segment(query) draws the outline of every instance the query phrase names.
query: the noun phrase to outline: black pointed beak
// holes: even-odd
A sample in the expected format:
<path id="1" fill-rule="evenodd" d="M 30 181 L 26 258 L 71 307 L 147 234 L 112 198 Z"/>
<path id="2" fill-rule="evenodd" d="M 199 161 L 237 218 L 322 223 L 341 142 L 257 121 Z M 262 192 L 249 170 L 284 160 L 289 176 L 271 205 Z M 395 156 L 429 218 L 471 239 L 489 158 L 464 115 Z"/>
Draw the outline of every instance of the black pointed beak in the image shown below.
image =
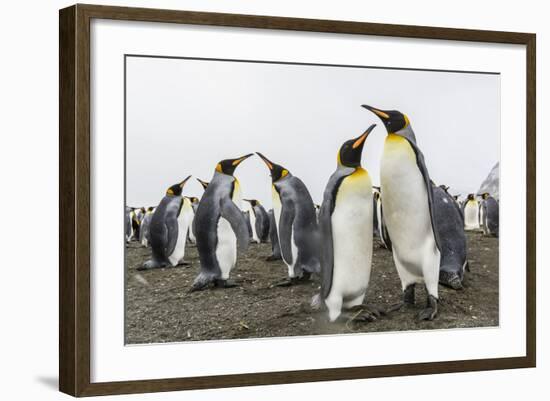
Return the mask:
<path id="1" fill-rule="evenodd" d="M 251 154 L 248 154 L 239 158 L 235 159 L 232 161 L 232 165 L 236 167 L 237 166 L 243 161 L 252 156 L 253 154 L 254 153 L 249 153 Z"/>
<path id="2" fill-rule="evenodd" d="M 190 175 L 187 177 L 179 184 L 182 189 L 186 183 L 191 177 L 191 175 Z"/>
<path id="3" fill-rule="evenodd" d="M 362 107 L 370 111 L 376 115 L 384 121 L 385 120 L 389 119 L 390 117 L 387 113 L 383 111 L 368 105 L 362 105 Z"/>
<path id="4" fill-rule="evenodd" d="M 273 170 L 273 163 L 262 154 L 260 152 L 256 152 L 256 153 L 264 162 L 270 170 Z"/>
<path id="5" fill-rule="evenodd" d="M 370 133 L 376 126 L 376 124 L 372 124 L 363 134 L 356 138 L 352 146 L 353 149 L 362 149 L 366 139 Z"/>

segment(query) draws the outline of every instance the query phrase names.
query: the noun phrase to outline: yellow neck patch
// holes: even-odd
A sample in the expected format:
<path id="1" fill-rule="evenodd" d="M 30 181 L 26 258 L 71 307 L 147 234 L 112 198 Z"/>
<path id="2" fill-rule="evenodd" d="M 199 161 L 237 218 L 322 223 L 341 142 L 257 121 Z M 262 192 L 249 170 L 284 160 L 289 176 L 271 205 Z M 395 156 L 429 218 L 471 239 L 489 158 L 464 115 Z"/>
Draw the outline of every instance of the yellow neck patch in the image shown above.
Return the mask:
<path id="1" fill-rule="evenodd" d="M 223 173 L 223 171 L 220 163 L 219 162 L 216 166 L 215 170 L 220 173 Z"/>

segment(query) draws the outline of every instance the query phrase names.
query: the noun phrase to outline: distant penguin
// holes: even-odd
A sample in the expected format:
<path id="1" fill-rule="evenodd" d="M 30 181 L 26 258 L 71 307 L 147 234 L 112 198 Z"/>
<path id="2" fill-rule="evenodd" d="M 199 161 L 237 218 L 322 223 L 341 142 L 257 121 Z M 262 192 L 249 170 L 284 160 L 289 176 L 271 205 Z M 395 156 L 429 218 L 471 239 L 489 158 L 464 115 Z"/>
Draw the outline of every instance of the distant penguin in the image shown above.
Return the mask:
<path id="1" fill-rule="evenodd" d="M 477 230 L 480 228 L 479 221 L 479 204 L 476 199 L 474 194 L 469 194 L 465 202 L 462 207 L 464 218 L 464 230 Z"/>
<path id="2" fill-rule="evenodd" d="M 204 190 L 206 190 L 209 184 L 209 182 L 204 181 L 198 178 L 195 179 L 200 183 Z"/>
<path id="3" fill-rule="evenodd" d="M 269 219 L 269 236 L 272 248 L 272 255 L 266 258 L 266 261 L 274 261 L 283 259 L 282 258 L 278 238 L 278 236 L 275 218 L 274 211 L 273 209 L 270 209 L 268 213 Z"/>
<path id="4" fill-rule="evenodd" d="M 319 251 L 319 234 L 317 220 L 313 201 L 309 192 L 304 183 L 297 177 L 292 175 L 286 168 L 272 162 L 263 155 L 257 152 L 271 172 L 272 184 L 272 196 L 274 213 L 279 243 L 283 260 L 288 268 L 288 279 L 278 285 L 291 285 L 301 281 L 309 279 L 312 273 L 320 272 Z"/>
<path id="5" fill-rule="evenodd" d="M 341 316 L 342 310 L 361 306 L 362 312 L 344 317 L 348 320 L 375 320 L 380 313 L 371 311 L 363 304 L 370 278 L 372 257 L 373 223 L 373 196 L 371 179 L 367 171 L 361 167 L 361 156 L 366 138 L 375 126 L 374 123 L 359 137 L 346 141 L 340 148 L 337 155 L 337 167 L 327 183 L 319 216 L 319 225 L 321 236 L 321 297 L 328 309 L 329 319 L 331 323 Z"/>
<path id="6" fill-rule="evenodd" d="M 197 245 L 201 266 L 200 271 L 193 283 L 191 291 L 202 290 L 212 283 L 219 287 L 233 287 L 236 285 L 229 281 L 229 275 L 236 263 L 237 257 L 237 243 L 242 251 L 247 249 L 249 241 L 249 234 L 245 219 L 241 210 L 241 193 L 239 181 L 232 175 L 239 164 L 253 154 L 249 154 L 239 158 L 220 161 L 216 166 L 213 178 L 208 185 L 199 203 L 195 217 L 195 225 Z"/>
<path id="7" fill-rule="evenodd" d="M 183 259 L 185 252 L 186 238 L 192 216 L 192 208 L 189 199 L 182 197 L 182 190 L 185 184 L 190 177 L 189 176 L 181 182 L 173 185 L 167 190 L 165 195 L 157 206 L 149 224 L 149 235 L 152 251 L 152 258 L 145 263 L 139 270 L 143 270 L 168 266 L 176 266 L 183 263 Z"/>
<path id="8" fill-rule="evenodd" d="M 141 224 L 140 233 L 140 242 L 142 246 L 146 247 L 149 245 L 150 239 L 150 234 L 149 229 L 150 223 L 152 219 L 153 213 L 153 207 L 149 207 L 144 214 Z"/>
<path id="9" fill-rule="evenodd" d="M 319 216 L 321 205 L 317 204 L 314 204 L 315 210 L 317 221 L 319 220 Z"/>
<path id="10" fill-rule="evenodd" d="M 133 236 L 133 226 L 134 212 L 132 208 L 127 206 L 126 205 L 125 212 L 125 239 L 128 244 L 131 240 Z"/>
<path id="11" fill-rule="evenodd" d="M 249 236 L 251 240 L 251 242 L 253 242 L 252 240 L 253 232 L 250 217 L 250 211 L 248 210 L 244 211 L 243 209 L 242 213 L 245 219 L 248 231 Z"/>
<path id="12" fill-rule="evenodd" d="M 249 215 L 252 234 L 251 237 L 253 242 L 260 243 L 264 243 L 268 241 L 269 233 L 269 217 L 266 211 L 259 201 L 254 199 L 242 199 L 250 204 L 250 211 Z"/>
<path id="13" fill-rule="evenodd" d="M 380 238 L 379 228 L 378 221 L 377 204 L 379 196 L 379 188 L 373 186 L 372 192 L 373 210 L 373 236 L 376 237 Z"/>
<path id="14" fill-rule="evenodd" d="M 439 270 L 441 256 L 436 221 L 434 214 L 433 193 L 429 175 L 422 153 L 416 142 L 416 138 L 408 118 L 399 111 L 384 111 L 365 105 L 363 106 L 379 117 L 386 127 L 387 135 L 385 141 L 380 173 L 382 202 L 384 218 L 392 243 L 393 258 L 404 290 L 403 303 L 395 306 L 390 310 L 397 310 L 414 303 L 414 285 L 422 283 L 426 286 L 428 296 L 426 308 L 417 316 L 421 320 L 433 320 L 438 313 L 438 292 Z"/>
<path id="15" fill-rule="evenodd" d="M 191 244 L 195 244 L 196 242 L 195 230 L 194 225 L 194 218 L 199 201 L 200 200 L 196 197 L 186 197 L 190 202 L 191 203 L 192 211 L 192 215 L 190 224 L 188 232 L 188 240 Z"/>
<path id="16" fill-rule="evenodd" d="M 390 237 L 384 220 L 384 216 L 382 204 L 382 196 L 380 192 L 377 192 L 374 197 L 376 201 L 376 206 L 375 211 L 376 217 L 376 221 L 378 225 L 378 229 L 377 229 L 382 246 L 383 247 L 391 251 L 392 250 L 392 246 Z"/>
<path id="17" fill-rule="evenodd" d="M 138 208 L 133 208 L 132 212 L 131 213 L 132 235 L 131 240 L 139 241 L 140 235 L 140 209 Z"/>
<path id="18" fill-rule="evenodd" d="M 499 204 L 497 200 L 488 193 L 482 193 L 482 199 L 480 208 L 481 220 L 481 226 L 485 235 L 489 235 L 499 237 Z"/>
<path id="19" fill-rule="evenodd" d="M 458 205 L 450 194 L 448 194 L 444 186 L 433 186 L 434 215 L 437 222 L 436 227 L 438 231 L 441 255 L 439 279 L 439 283 L 456 290 L 463 289 L 462 281 L 463 283 L 464 272 L 468 265 L 467 254 L 467 246 L 462 213 Z"/>

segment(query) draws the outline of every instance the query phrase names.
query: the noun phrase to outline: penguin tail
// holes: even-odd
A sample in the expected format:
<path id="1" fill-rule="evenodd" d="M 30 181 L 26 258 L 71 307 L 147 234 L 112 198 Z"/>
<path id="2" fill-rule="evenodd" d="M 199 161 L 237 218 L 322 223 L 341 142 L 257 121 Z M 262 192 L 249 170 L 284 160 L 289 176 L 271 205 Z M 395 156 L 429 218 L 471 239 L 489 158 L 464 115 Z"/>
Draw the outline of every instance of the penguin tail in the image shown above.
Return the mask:
<path id="1" fill-rule="evenodd" d="M 459 276 L 456 272 L 450 272 L 442 270 L 443 271 L 440 271 L 439 279 L 439 283 L 447 287 L 451 288 L 455 290 L 462 290 L 464 289 L 461 278 Z"/>

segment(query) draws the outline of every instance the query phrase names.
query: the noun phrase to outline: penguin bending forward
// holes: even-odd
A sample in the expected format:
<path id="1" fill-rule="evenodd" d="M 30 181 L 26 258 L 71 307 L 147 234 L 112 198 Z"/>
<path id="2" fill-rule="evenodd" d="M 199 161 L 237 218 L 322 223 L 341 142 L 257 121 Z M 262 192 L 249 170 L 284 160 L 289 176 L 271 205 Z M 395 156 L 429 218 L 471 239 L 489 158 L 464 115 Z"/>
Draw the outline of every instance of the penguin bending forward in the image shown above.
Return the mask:
<path id="1" fill-rule="evenodd" d="M 438 313 L 438 289 L 440 258 L 441 258 L 438 234 L 434 212 L 432 187 L 422 152 L 417 145 L 415 136 L 408 118 L 399 111 L 386 111 L 362 105 L 380 118 L 387 130 L 380 170 L 382 204 L 384 215 L 384 220 L 391 238 L 393 257 L 402 285 L 404 293 L 403 302 L 391 308 L 390 311 L 400 310 L 405 306 L 409 306 L 415 303 L 414 290 L 415 284 L 424 283 L 428 294 L 427 305 L 417 317 L 421 320 L 433 320 Z"/>
<path id="2" fill-rule="evenodd" d="M 162 267 L 170 266 L 185 265 L 183 259 L 185 252 L 185 246 L 187 234 L 192 215 L 191 202 L 186 198 L 182 197 L 182 190 L 190 175 L 185 180 L 168 188 L 166 194 L 160 202 L 152 216 L 149 226 L 149 235 L 152 251 L 152 258 L 144 263 L 144 265 L 137 270 L 144 270 Z"/>
<path id="3" fill-rule="evenodd" d="M 314 204 L 310 194 L 305 185 L 299 178 L 294 176 L 285 168 L 272 162 L 260 153 L 256 152 L 262 159 L 270 170 L 272 181 L 272 194 L 275 222 L 282 258 L 288 268 L 288 279 L 276 285 L 283 286 L 295 284 L 309 279 L 312 273 L 320 272 L 319 251 L 319 233 Z"/>
<path id="4" fill-rule="evenodd" d="M 373 229 L 373 198 L 372 183 L 368 172 L 361 167 L 361 155 L 366 138 L 375 126 L 373 123 L 360 137 L 346 141 L 341 147 L 337 156 L 337 168 L 330 178 L 324 192 L 324 196 L 319 215 L 319 223 L 321 238 L 321 297 L 328 309 L 329 319 L 331 323 L 341 316 L 342 310 L 361 306 L 361 311 L 344 319 L 373 321 L 380 316 L 380 312 L 362 305 L 367 291 L 371 272 Z"/>
<path id="5" fill-rule="evenodd" d="M 220 161 L 217 165 L 212 179 L 206 188 L 197 208 L 195 216 L 195 233 L 200 262 L 200 271 L 193 283 L 191 291 L 201 290 L 213 283 L 216 287 L 235 287 L 236 285 L 229 281 L 229 275 L 236 263 L 237 257 L 237 243 L 241 250 L 246 250 L 249 242 L 249 235 L 246 221 L 240 207 L 241 199 L 239 182 L 233 174 L 238 165 L 253 154 L 249 154 L 239 158 Z"/>

